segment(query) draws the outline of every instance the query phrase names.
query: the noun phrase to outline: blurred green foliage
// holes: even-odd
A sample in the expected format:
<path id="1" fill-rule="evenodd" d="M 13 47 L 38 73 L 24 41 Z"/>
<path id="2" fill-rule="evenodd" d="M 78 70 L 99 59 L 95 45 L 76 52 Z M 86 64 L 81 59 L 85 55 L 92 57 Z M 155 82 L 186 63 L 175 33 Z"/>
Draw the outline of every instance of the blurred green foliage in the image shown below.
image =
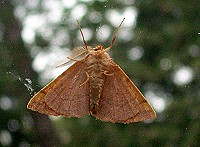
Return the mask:
<path id="1" fill-rule="evenodd" d="M 166 1 L 162 0 L 138 0 L 134 1 L 128 0 L 123 1 L 117 0 L 112 1 L 96 0 L 67 2 L 54 0 L 48 1 L 22 1 L 11 1 L 0 0 L 0 146 L 46 146 L 49 141 L 49 146 L 200 146 L 200 140 L 200 35 L 197 34 L 200 32 L 200 17 L 199 0 L 188 1 L 170 0 Z M 82 118 L 65 118 L 61 117 L 49 119 L 45 116 L 30 111 L 26 109 L 26 104 L 33 94 L 31 86 L 36 92 L 40 89 L 41 77 L 43 70 L 36 73 L 32 67 L 32 63 L 41 52 L 48 53 L 53 48 L 59 48 L 64 50 L 66 48 L 72 49 L 77 46 L 83 45 L 82 40 L 78 38 L 79 31 L 76 24 L 76 19 L 80 20 L 82 28 L 88 29 L 92 36 L 88 41 L 89 45 L 94 46 L 100 44 L 105 46 L 109 46 L 113 34 L 116 28 L 112 18 L 118 18 L 119 23 L 125 16 L 128 23 L 130 15 L 123 13 L 129 9 L 137 11 L 136 23 L 129 26 L 125 22 L 121 28 L 114 46 L 110 52 L 111 56 L 117 64 L 121 67 L 153 104 L 159 100 L 163 100 L 166 104 L 162 106 L 158 103 L 152 106 L 158 107 L 157 112 L 158 118 L 152 121 L 142 122 L 125 125 L 123 124 L 114 124 L 97 120 L 91 116 L 87 116 Z M 27 41 L 23 37 L 26 27 L 27 18 L 34 15 L 38 17 L 36 26 L 43 23 L 43 27 L 33 29 L 34 33 L 30 31 L 27 36 L 35 35 Z M 100 33 L 100 37 L 105 36 L 110 31 L 108 38 L 104 41 L 96 35 L 103 25 L 109 28 L 107 31 Z M 183 83 L 179 82 L 188 76 L 188 70 L 184 71 L 182 77 L 177 73 L 181 71 L 180 69 L 189 69 L 190 78 Z M 148 98 L 148 93 L 154 93 L 152 95 L 161 99 Z M 61 16 L 50 12 L 50 11 L 60 11 Z M 137 59 L 130 58 L 132 52 Z M 141 53 L 141 58 L 137 53 Z M 55 129 L 56 132 L 50 132 Z M 31 84 L 28 79 L 32 80 Z M 120 13 L 121 17 L 117 17 Z M 28 92 L 27 87 L 30 88 Z"/>

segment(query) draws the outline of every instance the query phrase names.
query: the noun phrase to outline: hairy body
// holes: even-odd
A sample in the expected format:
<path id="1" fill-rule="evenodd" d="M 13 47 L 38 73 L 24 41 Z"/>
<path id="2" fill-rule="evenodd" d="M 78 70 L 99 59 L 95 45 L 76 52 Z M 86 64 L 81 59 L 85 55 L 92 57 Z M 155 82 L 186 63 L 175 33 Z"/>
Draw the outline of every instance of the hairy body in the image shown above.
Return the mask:
<path id="1" fill-rule="evenodd" d="M 105 79 L 107 75 L 109 75 L 107 68 L 109 67 L 110 62 L 109 62 L 111 59 L 108 54 L 104 51 L 103 46 L 98 46 L 95 48 L 89 48 L 89 53 L 85 60 L 87 67 L 85 71 L 87 75 L 88 79 L 87 78 L 86 82 L 89 82 L 89 86 L 90 108 L 90 113 L 96 114 L 98 110 L 99 106 L 99 102 L 102 92 L 104 84 Z"/>

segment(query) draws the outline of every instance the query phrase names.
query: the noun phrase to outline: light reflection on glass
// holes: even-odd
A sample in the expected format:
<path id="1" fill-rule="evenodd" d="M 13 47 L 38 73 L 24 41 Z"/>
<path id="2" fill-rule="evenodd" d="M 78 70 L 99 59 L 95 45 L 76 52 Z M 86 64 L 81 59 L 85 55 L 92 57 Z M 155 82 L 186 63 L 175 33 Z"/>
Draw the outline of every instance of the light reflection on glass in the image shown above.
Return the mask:
<path id="1" fill-rule="evenodd" d="M 166 102 L 165 98 L 161 97 L 157 95 L 156 94 L 156 93 L 152 91 L 149 91 L 145 93 L 145 96 L 148 100 L 155 110 L 157 112 L 161 112 L 165 110 L 166 106 Z"/>
<path id="2" fill-rule="evenodd" d="M 172 96 L 170 93 L 165 92 L 162 86 L 158 84 L 154 83 L 146 83 L 144 86 L 144 90 L 147 92 L 144 92 L 144 94 L 147 99 L 152 106 L 155 110 L 155 111 L 159 113 L 164 111 L 172 102 L 173 101 Z"/>
<path id="3" fill-rule="evenodd" d="M 52 39 L 50 43 L 51 43 L 51 46 L 64 46 L 69 43 L 70 38 L 68 33 L 65 28 L 64 29 L 60 29 L 60 30 L 56 32 L 56 35 L 55 33 L 53 38 L 50 38 Z"/>
<path id="4" fill-rule="evenodd" d="M 6 130 L 2 130 L 1 132 L 0 130 L 0 141 L 3 146 L 9 146 L 12 142 L 12 138 L 10 132 Z"/>
<path id="5" fill-rule="evenodd" d="M 100 27 L 97 32 L 97 37 L 98 41 L 102 42 L 108 40 L 108 38 L 111 34 L 111 28 L 107 25 L 104 25 L 100 26 Z"/>
<path id="6" fill-rule="evenodd" d="M 139 46 L 137 46 L 135 47 L 130 49 L 128 53 L 128 55 L 129 59 L 134 60 L 139 60 L 142 56 L 144 52 L 143 48 Z"/>
<path id="7" fill-rule="evenodd" d="M 125 28 L 121 30 L 120 31 L 118 35 L 118 38 L 126 42 L 130 41 L 133 37 L 132 29 Z"/>
<path id="8" fill-rule="evenodd" d="M 168 70 L 172 67 L 172 63 L 170 59 L 166 58 L 162 58 L 164 59 L 161 59 L 160 63 L 160 67 L 164 70 Z"/>
<path id="9" fill-rule="evenodd" d="M 6 96 L 2 97 L 0 99 L 0 108 L 3 110 L 8 110 L 12 108 L 13 104 L 10 98 Z"/>
<path id="10" fill-rule="evenodd" d="M 196 45 L 192 45 L 190 46 L 189 46 L 188 50 L 189 52 L 192 57 L 196 57 L 200 56 L 200 47 Z"/>
<path id="11" fill-rule="evenodd" d="M 23 117 L 22 122 L 24 129 L 29 130 L 34 126 L 34 123 L 32 117 L 31 118 L 30 114 L 25 114 Z"/>
<path id="12" fill-rule="evenodd" d="M 48 52 L 40 52 L 35 58 L 33 62 L 33 69 L 36 71 L 41 73 L 40 76 L 41 80 L 42 79 L 41 83 L 42 85 L 46 85 L 50 80 L 56 77 L 61 74 L 65 69 L 66 71 L 66 67 L 69 67 L 70 65 L 70 64 L 65 66 L 65 67 L 56 68 L 56 66 L 60 65 L 62 63 L 66 62 L 67 58 L 68 55 L 69 57 L 69 49 L 52 48 L 51 50 L 50 48 Z"/>
<path id="13" fill-rule="evenodd" d="M 35 39 L 35 31 L 34 30 L 30 28 L 25 26 L 24 28 L 23 26 L 22 35 L 22 39 L 27 43 L 33 43 Z"/>
<path id="14" fill-rule="evenodd" d="M 63 3 L 66 8 L 72 8 L 77 4 L 77 0 L 73 0 L 65 1 L 67 0 L 62 0 Z"/>
<path id="15" fill-rule="evenodd" d="M 64 131 L 60 133 L 60 136 L 62 140 L 65 144 L 67 144 L 72 140 L 72 136 L 70 132 L 68 131 Z"/>
<path id="16" fill-rule="evenodd" d="M 93 23 L 98 23 L 102 21 L 102 14 L 100 12 L 94 11 L 90 11 L 92 12 L 89 12 L 88 16 L 89 20 Z"/>
<path id="17" fill-rule="evenodd" d="M 30 144 L 27 142 L 20 142 L 19 147 L 30 147 Z"/>
<path id="18" fill-rule="evenodd" d="M 80 20 L 87 12 L 88 11 L 86 5 L 82 4 L 78 4 L 80 5 L 77 5 L 73 8 L 71 12 L 71 16 L 70 17 L 75 20 Z"/>
<path id="19" fill-rule="evenodd" d="M 9 130 L 9 131 L 14 132 L 18 130 L 19 128 L 19 123 L 16 119 L 13 119 L 9 120 L 7 125 Z"/>
<path id="20" fill-rule="evenodd" d="M 181 67 L 175 71 L 173 75 L 173 79 L 174 83 L 181 86 L 181 85 L 185 85 L 191 82 L 193 79 L 194 74 L 192 69 L 189 67 L 184 66 L 182 67 Z"/>
<path id="21" fill-rule="evenodd" d="M 84 36 L 85 40 L 88 41 L 92 39 L 93 35 L 93 33 L 91 29 L 87 28 L 82 28 L 82 29 Z M 77 38 L 80 39 L 78 40 L 82 42 L 82 37 L 79 30 L 77 30 Z"/>
<path id="22" fill-rule="evenodd" d="M 124 17 L 125 19 L 125 20 L 123 24 L 124 27 L 131 27 L 133 29 L 135 27 L 136 23 L 137 13 L 138 15 L 136 8 L 134 7 L 126 7 L 122 12 L 115 9 L 111 9 L 107 11 L 106 12 L 106 18 L 114 27 L 118 27 L 118 26 L 122 20 Z"/>

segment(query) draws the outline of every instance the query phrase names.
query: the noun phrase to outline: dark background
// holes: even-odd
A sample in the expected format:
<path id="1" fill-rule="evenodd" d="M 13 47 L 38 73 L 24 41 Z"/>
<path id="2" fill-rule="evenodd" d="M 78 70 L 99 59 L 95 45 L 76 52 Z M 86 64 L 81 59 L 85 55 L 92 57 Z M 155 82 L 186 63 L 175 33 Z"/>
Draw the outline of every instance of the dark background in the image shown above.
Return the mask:
<path id="1" fill-rule="evenodd" d="M 34 146 L 137 146 L 200 146 L 200 33 L 200 9 L 199 0 L 185 1 L 187 0 L 137 0 L 133 1 L 129 0 L 122 1 L 118 0 L 108 1 L 103 0 L 95 1 L 95 0 L 67 2 L 54 0 L 35 1 L 27 0 L 0 0 L 0 146 L 17 146 L 21 147 Z M 83 45 L 76 22 L 77 18 L 80 22 L 82 27 L 88 44 L 93 46 L 101 44 L 107 47 L 110 43 L 114 31 L 124 17 L 127 17 L 120 31 L 114 46 L 110 52 L 111 57 L 115 60 L 144 94 L 157 112 L 158 117 L 155 120 L 130 124 L 126 125 L 122 124 L 114 124 L 106 122 L 102 122 L 90 116 L 79 118 L 49 117 L 26 109 L 26 105 L 34 93 L 38 91 L 55 76 L 54 72 L 59 69 L 54 68 L 57 63 L 56 60 L 67 56 L 67 52 L 77 46 Z M 135 22 L 131 21 L 135 15 L 132 15 L 137 13 Z M 99 34 L 100 38 L 95 34 Z"/>

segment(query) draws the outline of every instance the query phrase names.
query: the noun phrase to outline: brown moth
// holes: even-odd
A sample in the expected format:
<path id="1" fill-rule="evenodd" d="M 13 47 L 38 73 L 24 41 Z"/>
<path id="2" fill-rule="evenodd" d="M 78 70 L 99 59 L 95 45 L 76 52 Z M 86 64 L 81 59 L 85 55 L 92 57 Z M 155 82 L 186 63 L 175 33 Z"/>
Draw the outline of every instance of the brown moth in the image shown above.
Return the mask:
<path id="1" fill-rule="evenodd" d="M 80 30 L 85 46 L 79 48 L 83 50 L 78 56 L 72 58 L 68 58 L 72 61 L 76 61 L 75 63 L 59 76 L 51 82 L 36 94 L 28 103 L 27 108 L 44 114 L 56 116 L 79 117 L 90 114 L 96 118 L 102 121 L 107 121 L 115 123 L 129 123 L 141 121 L 156 118 L 156 113 L 141 93 L 133 83 L 119 66 L 113 62 L 113 61 L 107 53 L 113 45 L 117 35 L 118 31 L 122 24 L 124 19 L 123 19 L 116 31 L 109 47 L 105 48 L 100 45 L 93 48 L 87 45 L 78 21 L 78 26 Z M 87 55 L 83 59 L 79 60 L 74 59 L 87 51 Z"/>

